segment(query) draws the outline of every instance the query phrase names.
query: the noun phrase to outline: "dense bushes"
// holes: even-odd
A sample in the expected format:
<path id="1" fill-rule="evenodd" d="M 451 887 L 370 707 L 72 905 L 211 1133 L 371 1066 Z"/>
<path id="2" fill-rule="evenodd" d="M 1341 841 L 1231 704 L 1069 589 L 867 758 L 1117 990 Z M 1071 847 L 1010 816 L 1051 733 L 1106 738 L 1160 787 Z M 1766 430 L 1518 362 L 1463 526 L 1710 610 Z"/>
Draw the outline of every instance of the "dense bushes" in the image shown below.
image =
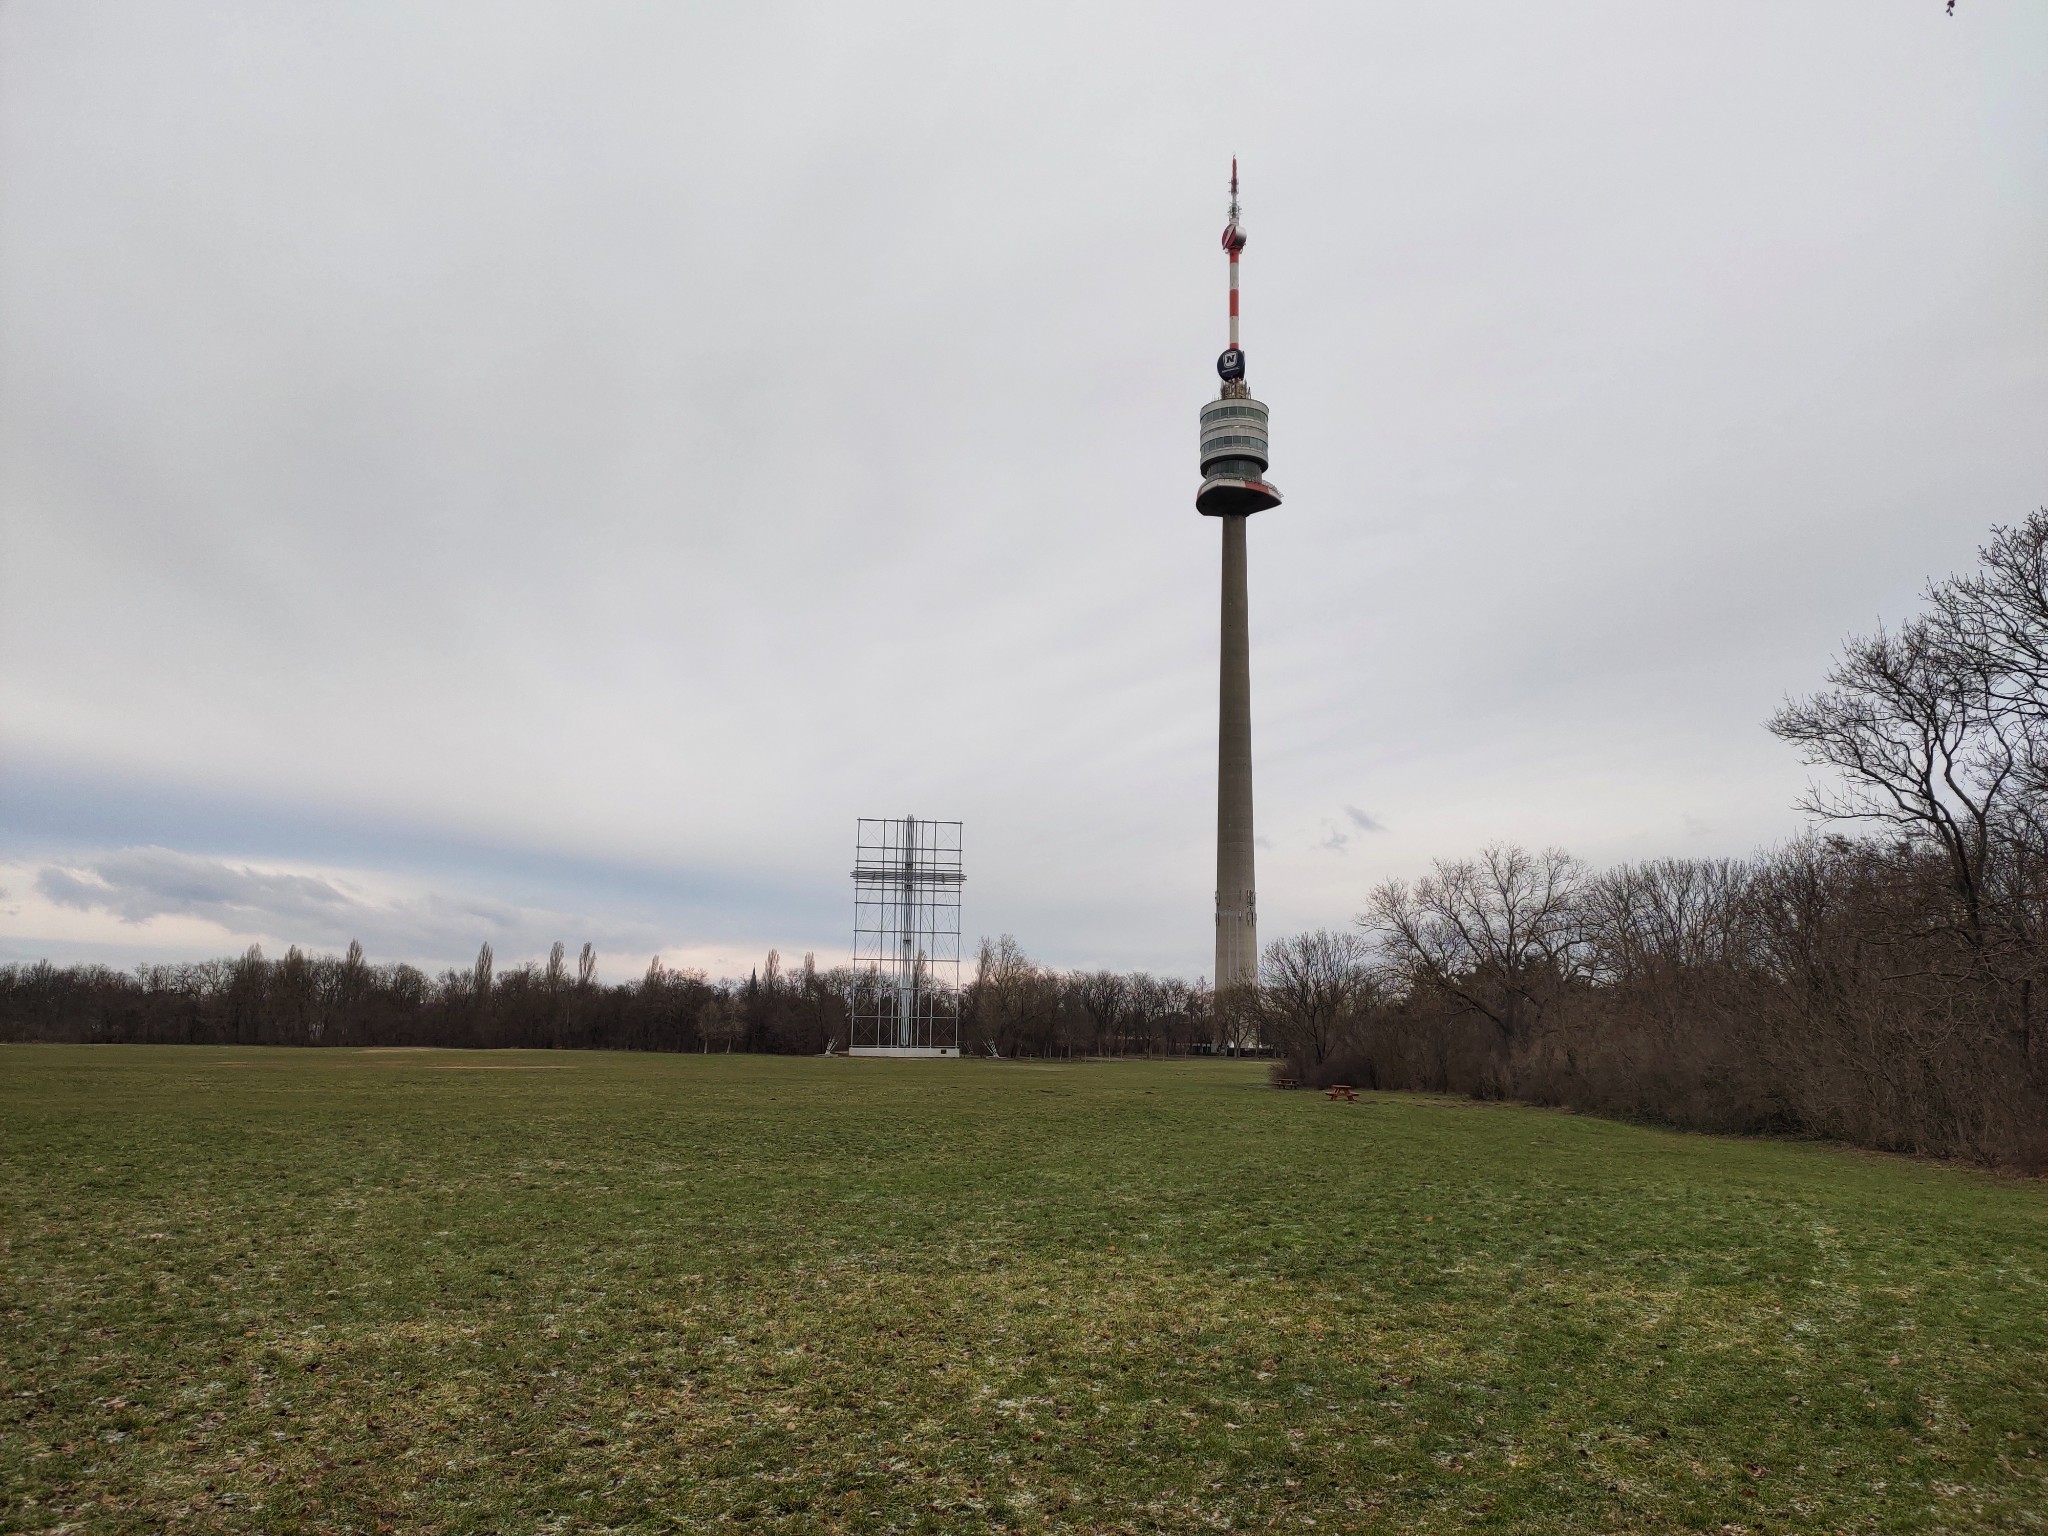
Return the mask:
<path id="1" fill-rule="evenodd" d="M 1300 1080 L 1522 1099 L 1713 1131 L 1798 1133 L 2009 1166 L 2048 1167 L 2048 1064 L 2017 985 L 1977 971 L 1936 920 L 1945 902 L 1939 862 L 1908 847 L 1814 836 L 1749 861 L 1653 861 L 1591 875 L 1566 856 L 1499 848 L 1377 893 L 1351 946 L 1333 950 L 1328 934 L 1282 940 L 1268 948 L 1265 988 L 1251 1003 Z M 1298 1003 L 1304 992 L 1351 999 L 1335 1023 Z M 1273 977 L 1310 972 L 1315 982 L 1276 988 Z"/>

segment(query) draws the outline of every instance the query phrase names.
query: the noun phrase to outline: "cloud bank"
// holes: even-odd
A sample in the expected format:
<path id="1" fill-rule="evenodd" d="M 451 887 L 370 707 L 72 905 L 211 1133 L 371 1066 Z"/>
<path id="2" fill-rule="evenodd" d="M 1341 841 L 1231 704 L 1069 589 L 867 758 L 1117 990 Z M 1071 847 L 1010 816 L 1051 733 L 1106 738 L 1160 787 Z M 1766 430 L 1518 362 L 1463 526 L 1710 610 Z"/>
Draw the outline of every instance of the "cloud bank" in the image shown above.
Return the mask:
<path id="1" fill-rule="evenodd" d="M 32 890 L 53 906 L 72 912 L 111 919 L 133 929 L 189 930 L 194 923 L 219 934 L 222 944 L 252 942 L 339 949 L 356 940 L 379 957 L 454 962 L 488 941 L 507 959 L 541 953 L 558 939 L 574 947 L 588 939 L 609 955 L 644 958 L 664 948 L 663 935 L 646 921 L 610 914 L 525 907 L 483 896 L 433 891 L 407 893 L 367 887 L 345 877 L 254 866 L 157 847 L 124 848 L 74 865 L 45 864 L 33 869 Z"/>

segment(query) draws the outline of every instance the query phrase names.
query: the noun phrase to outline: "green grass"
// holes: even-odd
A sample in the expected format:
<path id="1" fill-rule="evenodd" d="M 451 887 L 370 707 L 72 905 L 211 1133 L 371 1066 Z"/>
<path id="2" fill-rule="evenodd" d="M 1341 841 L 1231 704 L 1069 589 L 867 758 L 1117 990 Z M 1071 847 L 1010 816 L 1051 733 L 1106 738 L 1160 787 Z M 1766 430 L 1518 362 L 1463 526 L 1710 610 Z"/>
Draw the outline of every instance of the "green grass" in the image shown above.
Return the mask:
<path id="1" fill-rule="evenodd" d="M 0 1063 L 0 1529 L 82 1531 L 1100 1531 L 2039 1531 L 2048 1503 L 2048 1187 L 1825 1148 L 1676 1135 L 1548 1112 L 1389 1096 L 1353 1107 L 1266 1089 L 1259 1069 L 1233 1064 L 886 1063 L 729 1057 L 4 1047 Z"/>

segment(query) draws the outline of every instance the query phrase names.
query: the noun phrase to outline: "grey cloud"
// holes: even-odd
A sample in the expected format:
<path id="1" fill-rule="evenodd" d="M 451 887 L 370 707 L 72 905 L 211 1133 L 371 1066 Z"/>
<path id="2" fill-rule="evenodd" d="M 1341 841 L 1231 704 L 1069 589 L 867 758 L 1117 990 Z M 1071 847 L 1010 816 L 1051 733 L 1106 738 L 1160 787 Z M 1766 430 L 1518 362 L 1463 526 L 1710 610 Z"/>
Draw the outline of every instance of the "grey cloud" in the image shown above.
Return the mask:
<path id="1" fill-rule="evenodd" d="M 83 911 L 102 909 L 113 910 L 110 900 L 114 894 L 111 888 L 101 881 L 83 879 L 73 870 L 47 866 L 39 872 L 35 882 L 36 890 L 55 903 Z M 134 922 L 142 919 L 130 918 Z"/>
<path id="2" fill-rule="evenodd" d="M 168 916 L 205 919 L 236 933 L 319 947 L 339 947 L 353 939 L 393 957 L 456 958 L 487 939 L 509 955 L 542 949 L 556 939 L 592 939 L 602 948 L 655 949 L 662 940 L 646 923 L 526 907 L 472 895 L 428 892 L 381 902 L 324 876 L 265 871 L 158 847 L 124 849 L 72 867 L 49 865 L 38 870 L 35 888 L 51 902 L 78 910 L 106 912 L 130 924 Z"/>
<path id="3" fill-rule="evenodd" d="M 88 866 L 84 872 L 47 866 L 38 873 L 37 890 L 54 902 L 82 910 L 105 910 L 127 922 L 139 923 L 161 915 L 190 915 L 211 919 L 238 930 L 248 929 L 252 918 L 282 918 L 295 924 L 327 928 L 338 919 L 345 920 L 361 903 L 326 880 L 304 875 L 266 873 L 155 847 L 124 850 Z"/>
<path id="4" fill-rule="evenodd" d="M 1347 852 L 1353 833 L 1345 830 L 1327 818 L 1322 823 L 1325 833 L 1316 846 L 1327 851 L 1341 854 Z M 1384 833 L 1387 829 L 1381 821 L 1356 806 L 1346 805 L 1344 809 L 1345 817 L 1355 831 L 1366 833 Z"/>

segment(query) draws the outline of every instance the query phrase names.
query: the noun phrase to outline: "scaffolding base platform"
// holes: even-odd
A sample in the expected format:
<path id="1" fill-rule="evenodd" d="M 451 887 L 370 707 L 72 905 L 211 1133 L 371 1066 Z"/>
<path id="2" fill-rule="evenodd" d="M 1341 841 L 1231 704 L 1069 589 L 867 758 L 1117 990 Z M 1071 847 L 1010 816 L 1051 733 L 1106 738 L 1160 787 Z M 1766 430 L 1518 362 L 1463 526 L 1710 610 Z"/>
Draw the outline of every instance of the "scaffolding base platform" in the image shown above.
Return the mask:
<path id="1" fill-rule="evenodd" d="M 934 1047 L 856 1046 L 850 1048 L 846 1054 L 856 1057 L 908 1058 L 918 1059 L 956 1058 L 961 1053 L 954 1047 Z"/>

